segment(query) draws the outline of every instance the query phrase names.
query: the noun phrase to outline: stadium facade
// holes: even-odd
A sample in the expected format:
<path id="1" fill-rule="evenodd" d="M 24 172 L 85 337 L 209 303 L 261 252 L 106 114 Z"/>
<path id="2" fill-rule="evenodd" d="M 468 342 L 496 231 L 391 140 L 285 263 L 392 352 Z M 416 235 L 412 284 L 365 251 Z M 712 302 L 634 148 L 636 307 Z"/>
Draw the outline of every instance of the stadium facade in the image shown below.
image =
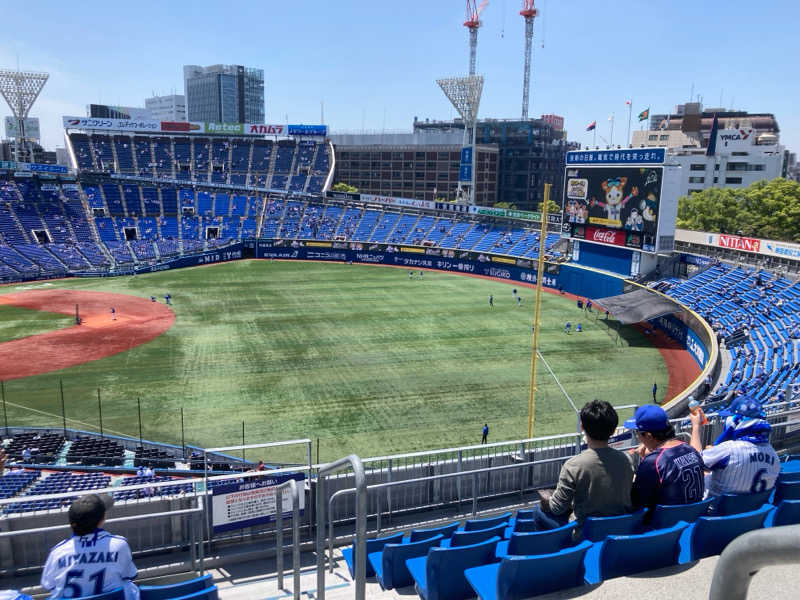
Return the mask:
<path id="1" fill-rule="evenodd" d="M 187 117 L 189 121 L 201 121 L 227 123 L 263 123 L 265 118 L 264 71 L 260 69 L 247 67 L 240 65 L 223 65 L 219 64 L 206 67 L 195 65 L 187 65 L 183 67 Z"/>

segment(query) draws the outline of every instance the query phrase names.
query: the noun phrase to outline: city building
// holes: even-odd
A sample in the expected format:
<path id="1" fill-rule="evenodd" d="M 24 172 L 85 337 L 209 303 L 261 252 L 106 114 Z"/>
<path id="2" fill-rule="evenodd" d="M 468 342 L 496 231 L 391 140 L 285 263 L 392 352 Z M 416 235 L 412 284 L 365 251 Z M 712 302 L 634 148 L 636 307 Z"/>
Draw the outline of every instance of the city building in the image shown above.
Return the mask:
<path id="1" fill-rule="evenodd" d="M 145 99 L 145 106 L 155 120 L 179 122 L 186 121 L 187 119 L 185 95 L 171 94 L 172 95 L 155 96 Z"/>
<path id="2" fill-rule="evenodd" d="M 215 65 L 204 67 L 186 64 L 183 68 L 184 74 L 184 88 L 188 121 L 199 121 L 241 123 L 263 123 L 265 118 L 264 89 L 264 70 L 249 68 L 239 65 Z"/>
<path id="3" fill-rule="evenodd" d="M 334 183 L 345 183 L 356 187 L 362 193 L 418 199 L 433 201 L 437 199 L 456 200 L 461 152 L 462 132 L 420 132 L 400 134 L 334 134 L 330 136 L 335 148 L 336 161 Z M 476 179 L 476 204 L 486 206 L 494 205 L 497 196 L 498 150 L 497 145 L 479 145 L 477 150 Z"/>
<path id="4" fill-rule="evenodd" d="M 476 143 L 483 145 L 496 145 L 498 149 L 498 177 L 496 202 L 502 202 L 521 210 L 538 210 L 543 197 L 545 183 L 552 184 L 550 198 L 561 206 L 563 191 L 563 180 L 566 151 L 578 149 L 580 145 L 566 142 L 566 132 L 554 126 L 561 122 L 556 115 L 544 115 L 543 119 L 513 120 L 483 119 L 478 121 Z M 450 130 L 463 132 L 463 123 L 459 118 L 452 121 L 425 121 L 414 119 L 414 131 Z"/>
<path id="5" fill-rule="evenodd" d="M 143 119 L 147 120 L 152 118 L 150 111 L 146 108 L 110 105 L 98 104 L 88 104 L 86 113 L 88 117 L 97 118 L 130 119 Z"/>
<path id="6" fill-rule="evenodd" d="M 30 162 L 44 164 L 57 164 L 56 152 L 45 150 L 39 143 L 32 141 L 28 141 L 20 146 L 20 151 L 19 162 Z M 16 161 L 15 154 L 16 140 L 3 140 L 0 144 L 0 160 L 5 161 Z"/>

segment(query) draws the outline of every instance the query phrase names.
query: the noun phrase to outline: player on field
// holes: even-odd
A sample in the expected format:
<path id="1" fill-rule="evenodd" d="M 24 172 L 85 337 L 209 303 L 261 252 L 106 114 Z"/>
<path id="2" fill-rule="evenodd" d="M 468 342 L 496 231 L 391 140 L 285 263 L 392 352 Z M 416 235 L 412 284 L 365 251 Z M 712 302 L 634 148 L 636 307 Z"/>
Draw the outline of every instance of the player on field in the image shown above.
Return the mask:
<path id="1" fill-rule="evenodd" d="M 410 280 L 413 279 L 413 270 L 411 271 L 409 271 L 409 278 Z"/>
<path id="2" fill-rule="evenodd" d="M 110 309 L 110 313 L 113 321 L 117 320 L 116 319 L 116 312 L 114 307 L 112 307 Z"/>
<path id="3" fill-rule="evenodd" d="M 75 500 L 69 508 L 68 516 L 73 535 L 52 548 L 46 560 L 41 579 L 41 586 L 51 592 L 50 599 L 73 598 L 96 595 L 122 586 L 126 600 L 139 600 L 139 589 L 132 581 L 138 574 L 133 562 L 130 548 L 125 537 L 110 534 L 102 528 L 107 510 L 114 501 L 108 495 L 89 494 Z"/>
<path id="4" fill-rule="evenodd" d="M 568 320 L 565 324 L 564 329 L 565 333 L 570 334 L 571 328 L 571 322 L 569 321 Z"/>
<path id="5" fill-rule="evenodd" d="M 516 297 L 517 301 L 517 306 L 519 307 L 521 304 L 521 300 L 522 300 L 521 296 L 518 296 Z"/>
<path id="6" fill-rule="evenodd" d="M 422 279 L 423 277 L 423 272 L 421 269 L 419 272 L 419 278 Z"/>
<path id="7" fill-rule="evenodd" d="M 493 295 L 490 295 L 489 298 L 489 306 L 492 307 L 493 307 Z"/>
<path id="8" fill-rule="evenodd" d="M 758 402 L 742 397 L 734 402 L 730 409 L 720 412 L 720 416 L 727 416 L 724 430 L 711 447 L 702 450 L 700 431 L 702 427 L 700 410 L 690 414 L 692 425 L 691 445 L 701 453 L 704 466 L 711 472 L 708 484 L 708 495 L 717 496 L 724 494 L 745 494 L 761 492 L 773 488 L 780 471 L 779 457 L 769 442 L 771 426 L 765 419 L 765 413 Z"/>

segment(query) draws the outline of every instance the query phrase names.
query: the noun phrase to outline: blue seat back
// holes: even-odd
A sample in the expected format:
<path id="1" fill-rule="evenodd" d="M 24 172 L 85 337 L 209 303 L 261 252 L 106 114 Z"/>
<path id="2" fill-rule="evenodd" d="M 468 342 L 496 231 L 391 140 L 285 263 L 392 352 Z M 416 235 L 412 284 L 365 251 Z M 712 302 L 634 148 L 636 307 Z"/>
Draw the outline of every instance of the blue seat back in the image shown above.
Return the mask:
<path id="1" fill-rule="evenodd" d="M 508 555 L 534 555 L 555 553 L 573 544 L 574 534 L 577 528 L 577 523 L 573 522 L 558 528 L 550 530 L 524 533 L 516 532 L 512 533 L 508 547 Z"/>
<path id="2" fill-rule="evenodd" d="M 642 524 L 646 509 L 643 509 L 636 512 L 619 516 L 603 517 L 588 517 L 584 522 L 582 532 L 582 537 L 587 540 L 594 542 L 602 541 L 609 535 L 629 535 L 637 533 Z"/>
<path id="3" fill-rule="evenodd" d="M 211 573 L 206 575 L 186 581 L 174 584 L 155 586 L 140 586 L 140 600 L 166 600 L 203 590 L 213 585 Z"/>
<path id="4" fill-rule="evenodd" d="M 753 511 L 759 508 L 767 501 L 772 491 L 771 489 L 751 494 L 723 494 L 715 498 L 711 512 L 714 516 L 723 516 L 736 514 Z"/>
<path id="5" fill-rule="evenodd" d="M 777 506 L 778 505 L 785 500 L 796 500 L 800 499 L 800 481 L 777 481 L 775 487 L 775 495 L 772 503 Z"/>
<path id="6" fill-rule="evenodd" d="M 398 544 L 403 542 L 403 532 L 377 538 L 366 539 L 366 555 L 382 550 L 385 545 L 390 543 L 394 543 Z M 356 545 L 355 540 L 351 547 L 342 549 L 342 554 L 348 567 L 351 576 L 355 577 Z M 366 560 L 366 577 L 375 577 L 375 570 L 369 560 Z"/>
<path id="7" fill-rule="evenodd" d="M 429 549 L 438 546 L 443 539 L 440 534 L 431 538 L 414 543 L 396 544 L 388 544 L 384 546 L 382 554 L 382 579 L 384 588 L 389 589 L 408 586 L 413 583 L 413 579 L 408 570 L 405 561 L 409 559 L 427 555 Z"/>
<path id="8" fill-rule="evenodd" d="M 452 534 L 450 543 L 450 547 L 473 545 L 487 540 L 495 536 L 503 538 L 505 530 L 508 525 L 505 521 L 493 527 L 481 530 L 471 531 L 457 531 Z"/>
<path id="9" fill-rule="evenodd" d="M 522 533 L 539 531 L 538 526 L 536 521 L 532 519 L 516 519 L 514 523 L 513 530 L 515 532 Z"/>
<path id="10" fill-rule="evenodd" d="M 755 529 L 761 528 L 767 514 L 771 510 L 771 506 L 763 506 L 756 510 L 733 515 L 712 517 L 699 517 L 692 530 L 690 546 L 691 552 L 691 559 L 695 560 L 709 556 L 720 554 L 725 547 L 734 539 L 742 534 Z"/>
<path id="11" fill-rule="evenodd" d="M 463 530 L 467 531 L 484 530 L 495 526 L 501 523 L 509 521 L 513 514 L 509 512 L 499 516 L 485 519 L 466 520 L 464 524 Z"/>
<path id="12" fill-rule="evenodd" d="M 778 481 L 788 482 L 793 481 L 800 481 L 800 471 L 781 471 L 778 477 Z"/>
<path id="13" fill-rule="evenodd" d="M 778 526 L 800 524 L 800 500 L 784 500 L 776 508 L 771 520 L 772 522 L 772 526 Z"/>
<path id="14" fill-rule="evenodd" d="M 107 592 L 95 595 L 82 597 L 76 600 L 125 600 L 124 591 L 122 587 L 119 587 Z"/>
<path id="15" fill-rule="evenodd" d="M 601 580 L 633 574 L 677 564 L 680 551 L 679 537 L 688 526 L 688 523 L 682 521 L 667 529 L 661 529 L 641 534 L 625 536 L 610 535 L 606 538 L 600 551 L 599 564 L 599 571 Z"/>
<path id="16" fill-rule="evenodd" d="M 497 585 L 497 600 L 514 600 L 577 586 L 584 584 L 584 560 L 587 550 L 592 546 L 591 542 L 585 540 L 577 545 L 552 554 L 520 557 L 510 556 L 503 559 L 498 572 Z"/>
<path id="17" fill-rule="evenodd" d="M 535 509 L 521 509 L 517 511 L 515 518 L 518 520 L 528 520 L 532 519 L 536 511 Z"/>
<path id="18" fill-rule="evenodd" d="M 217 586 L 215 585 L 208 588 L 183 596 L 170 598 L 170 600 L 217 600 L 219 599 Z"/>
<path id="19" fill-rule="evenodd" d="M 500 538 L 496 536 L 475 545 L 446 548 L 432 548 L 428 551 L 426 565 L 427 600 L 460 600 L 473 597 L 474 593 L 464 574 L 466 569 L 490 563 L 495 560 L 495 550 Z"/>
<path id="20" fill-rule="evenodd" d="M 459 527 L 459 522 L 455 522 L 440 527 L 425 529 L 415 529 L 410 532 L 409 541 L 413 542 L 425 540 L 440 534 L 447 540 Z"/>
<path id="21" fill-rule="evenodd" d="M 698 518 L 706 514 L 710 505 L 713 501 L 712 496 L 699 502 L 689 504 L 677 505 L 657 505 L 653 512 L 650 524 L 653 529 L 663 529 L 671 527 L 681 521 L 688 523 L 693 523 Z"/>

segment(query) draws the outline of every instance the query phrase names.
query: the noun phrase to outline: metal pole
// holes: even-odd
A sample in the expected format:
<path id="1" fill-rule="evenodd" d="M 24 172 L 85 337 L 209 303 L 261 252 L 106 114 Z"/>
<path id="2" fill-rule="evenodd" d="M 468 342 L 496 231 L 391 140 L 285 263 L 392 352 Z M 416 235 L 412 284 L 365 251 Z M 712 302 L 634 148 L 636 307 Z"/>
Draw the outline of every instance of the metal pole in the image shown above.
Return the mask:
<path id="1" fill-rule="evenodd" d="M 182 453 L 185 461 L 186 455 L 185 439 L 184 418 L 184 410 L 182 406 L 180 410 L 181 420 L 181 439 Z"/>
<path id="2" fill-rule="evenodd" d="M 138 419 L 140 446 L 144 447 L 143 446 L 142 423 L 141 414 L 141 404 L 140 399 L 138 396 L 137 398 Z"/>
<path id="3" fill-rule="evenodd" d="M 66 430 L 65 403 L 63 389 L 63 382 L 60 378 L 59 381 L 60 393 L 62 416 L 62 422 L 64 437 L 66 438 L 67 433 Z"/>
<path id="4" fill-rule="evenodd" d="M 242 452 L 242 465 L 244 468 L 245 460 L 245 448 L 244 450 L 245 442 L 245 422 L 243 419 L 242 424 L 242 447 L 243 445 Z"/>
<path id="5" fill-rule="evenodd" d="M 4 381 L 0 380 L 0 393 L 2 396 L 3 409 L 4 415 L 5 435 L 8 436 L 9 434 L 9 430 L 7 414 L 6 398 L 5 396 Z"/>
<path id="6" fill-rule="evenodd" d="M 103 423 L 102 412 L 101 395 L 99 387 L 97 389 L 98 408 L 99 418 L 99 425 L 101 438 L 105 437 L 104 436 Z"/>
<path id="7" fill-rule="evenodd" d="M 284 591 L 284 582 L 283 573 L 284 569 L 283 562 L 283 520 L 282 515 L 283 511 L 282 504 L 282 490 L 280 486 L 275 489 L 276 511 L 276 559 L 277 581 L 277 586 L 279 591 Z"/>
<path id="8" fill-rule="evenodd" d="M 536 297 L 534 309 L 533 347 L 531 357 L 530 385 L 529 394 L 529 412 L 527 438 L 533 438 L 534 422 L 536 378 L 536 369 L 539 339 L 540 321 L 540 312 L 542 293 L 542 283 L 544 272 L 548 211 L 551 183 L 545 183 L 543 208 L 541 212 L 541 221 L 536 291 Z"/>

